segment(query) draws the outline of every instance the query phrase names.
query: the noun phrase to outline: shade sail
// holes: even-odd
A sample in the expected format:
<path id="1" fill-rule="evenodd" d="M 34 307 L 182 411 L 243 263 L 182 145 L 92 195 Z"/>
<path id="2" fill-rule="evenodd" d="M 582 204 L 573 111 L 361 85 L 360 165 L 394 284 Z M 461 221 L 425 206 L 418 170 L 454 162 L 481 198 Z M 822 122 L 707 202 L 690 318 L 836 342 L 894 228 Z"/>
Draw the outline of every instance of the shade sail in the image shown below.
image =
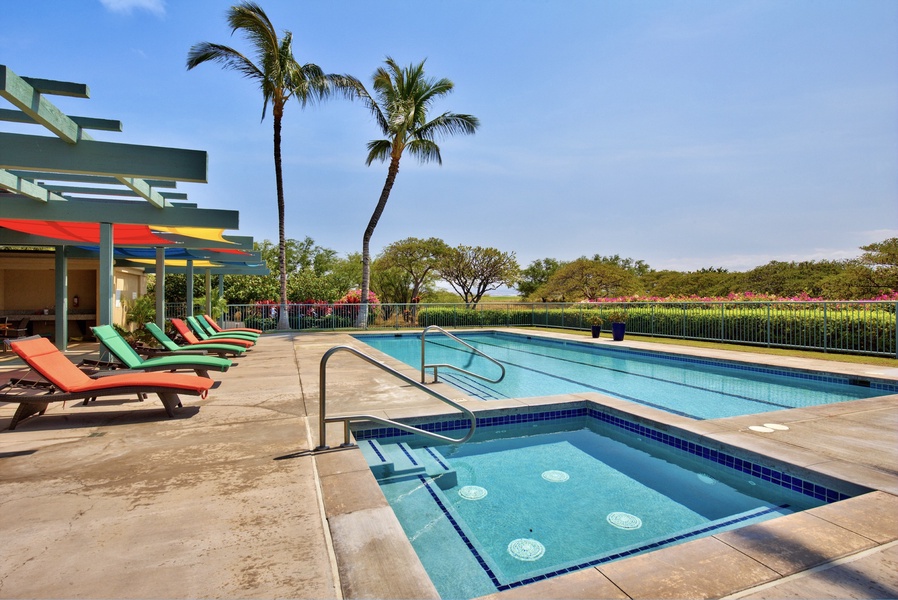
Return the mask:
<path id="1" fill-rule="evenodd" d="M 96 244 L 100 244 L 100 223 L 90 223 L 29 220 L 0 219 L 0 227 L 6 228 L 28 234 L 44 237 L 74 242 Z M 130 245 L 157 246 L 172 245 L 172 241 L 161 235 L 152 232 L 147 225 L 137 225 L 115 224 L 113 228 L 113 240 L 115 245 Z"/>
<path id="2" fill-rule="evenodd" d="M 223 229 L 195 227 L 185 227 L 163 226 L 151 225 L 151 228 L 155 231 L 187 237 L 231 244 L 232 242 L 223 237 Z"/>

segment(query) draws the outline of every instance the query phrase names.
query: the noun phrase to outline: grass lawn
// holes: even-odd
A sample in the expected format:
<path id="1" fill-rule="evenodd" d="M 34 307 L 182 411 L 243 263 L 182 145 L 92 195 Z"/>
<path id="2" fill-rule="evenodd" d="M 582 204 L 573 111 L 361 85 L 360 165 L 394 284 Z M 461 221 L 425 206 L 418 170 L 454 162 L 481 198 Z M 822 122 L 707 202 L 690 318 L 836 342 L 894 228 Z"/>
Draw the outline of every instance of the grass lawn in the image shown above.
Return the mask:
<path id="1" fill-rule="evenodd" d="M 752 353 L 809 358 L 839 362 L 878 365 L 898 368 L 898 359 L 893 358 L 848 354 L 829 353 L 781 348 L 770 348 L 759 346 L 721 343 L 670 338 L 653 337 L 628 333 L 627 336 L 632 339 L 651 343 L 686 346 L 746 352 Z M 588 336 L 591 332 L 566 329 L 544 328 L 536 328 L 545 331 L 558 331 L 570 334 Z M 603 336 L 610 336 L 610 333 L 603 332 Z"/>

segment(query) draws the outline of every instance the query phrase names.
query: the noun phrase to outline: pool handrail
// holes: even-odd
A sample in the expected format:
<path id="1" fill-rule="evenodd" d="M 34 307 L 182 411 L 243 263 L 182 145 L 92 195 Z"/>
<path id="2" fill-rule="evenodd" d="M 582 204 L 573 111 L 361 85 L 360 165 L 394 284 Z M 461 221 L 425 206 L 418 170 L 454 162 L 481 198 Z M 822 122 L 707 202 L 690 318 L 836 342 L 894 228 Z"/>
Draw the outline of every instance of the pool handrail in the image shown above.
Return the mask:
<path id="1" fill-rule="evenodd" d="M 473 437 L 476 427 L 476 417 L 473 412 L 425 385 L 416 381 L 355 348 L 348 346 L 336 346 L 326 351 L 320 362 L 319 371 L 319 402 L 320 406 L 319 415 L 319 446 L 315 448 L 316 451 L 329 449 L 326 443 L 326 423 L 344 422 L 344 441 L 341 447 L 354 446 L 350 441 L 350 421 L 371 421 L 412 433 L 416 433 L 431 438 L 457 444 L 464 443 Z M 343 351 L 348 352 L 411 385 L 448 404 L 464 413 L 471 421 L 470 429 L 466 435 L 458 439 L 431 432 L 409 425 L 388 419 L 371 415 L 347 415 L 327 418 L 326 413 L 326 367 L 328 359 L 334 354 Z"/>
<path id="2" fill-rule="evenodd" d="M 505 378 L 505 367 L 497 360 L 484 353 L 466 342 L 437 325 L 430 325 L 424 329 L 421 335 L 421 383 L 425 383 L 425 370 L 432 367 L 434 376 L 433 383 L 438 382 L 438 368 L 441 367 L 449 368 L 490 383 L 499 383 Z M 492 379 L 472 372 L 450 364 L 425 364 L 425 356 L 426 334 L 432 330 L 436 330 L 466 347 L 476 354 L 485 358 L 491 362 L 499 366 L 501 370 L 501 375 L 496 379 Z"/>

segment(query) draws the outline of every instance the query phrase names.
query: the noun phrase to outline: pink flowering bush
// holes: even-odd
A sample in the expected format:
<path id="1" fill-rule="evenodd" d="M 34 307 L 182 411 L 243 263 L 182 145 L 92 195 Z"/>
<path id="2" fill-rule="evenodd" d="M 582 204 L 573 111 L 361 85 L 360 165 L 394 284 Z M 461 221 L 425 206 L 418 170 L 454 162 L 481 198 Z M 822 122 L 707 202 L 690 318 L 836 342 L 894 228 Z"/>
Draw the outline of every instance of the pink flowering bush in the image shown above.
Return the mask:
<path id="1" fill-rule="evenodd" d="M 770 294 L 762 294 L 750 292 L 741 292 L 737 293 L 731 292 L 725 297 L 704 297 L 695 295 L 658 297 L 659 296 L 643 296 L 637 295 L 612 298 L 599 298 L 588 301 L 595 303 L 622 303 L 645 302 L 662 302 L 666 303 L 685 302 L 800 302 L 826 301 L 825 299 L 812 297 L 805 292 L 793 297 L 780 297 Z M 871 301 L 898 301 L 898 291 L 893 291 L 867 300 Z"/>
<path id="2" fill-rule="evenodd" d="M 361 290 L 355 290 L 350 291 L 335 303 L 336 305 L 357 304 L 361 304 Z M 369 291 L 368 296 L 368 303 L 371 305 L 379 305 L 380 303 L 379 299 L 373 291 Z"/>

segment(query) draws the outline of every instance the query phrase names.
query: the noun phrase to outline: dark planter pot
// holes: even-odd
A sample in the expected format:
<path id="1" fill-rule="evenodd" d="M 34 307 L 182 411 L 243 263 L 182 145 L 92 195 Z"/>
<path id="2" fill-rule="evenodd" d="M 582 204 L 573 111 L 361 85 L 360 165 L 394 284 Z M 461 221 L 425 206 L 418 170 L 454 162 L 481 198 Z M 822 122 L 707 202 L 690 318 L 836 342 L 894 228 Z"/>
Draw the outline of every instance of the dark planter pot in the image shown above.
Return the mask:
<path id="1" fill-rule="evenodd" d="M 611 324 L 612 328 L 612 336 L 614 341 L 622 341 L 624 338 L 626 324 L 621 322 L 616 322 Z"/>
<path id="2" fill-rule="evenodd" d="M 599 338 L 600 336 L 601 329 L 601 325 L 591 325 L 591 332 L 592 338 Z"/>

